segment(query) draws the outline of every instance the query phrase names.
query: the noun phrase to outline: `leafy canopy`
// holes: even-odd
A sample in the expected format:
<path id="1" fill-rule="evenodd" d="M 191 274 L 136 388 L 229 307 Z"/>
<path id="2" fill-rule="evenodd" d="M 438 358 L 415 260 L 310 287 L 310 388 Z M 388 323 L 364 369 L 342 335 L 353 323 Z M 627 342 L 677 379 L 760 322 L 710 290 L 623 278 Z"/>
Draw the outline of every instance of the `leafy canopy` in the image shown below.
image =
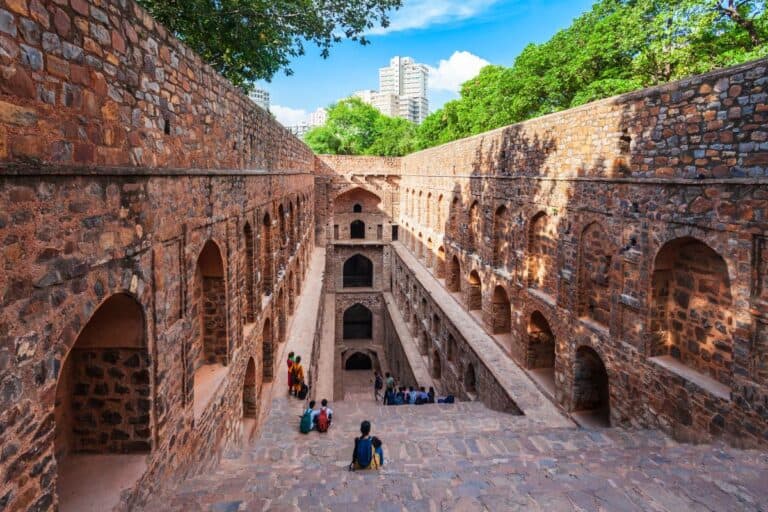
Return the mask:
<path id="1" fill-rule="evenodd" d="M 328 56 L 331 47 L 346 38 L 365 45 L 369 42 L 363 34 L 378 25 L 385 27 L 389 24 L 388 14 L 401 6 L 403 0 L 138 0 L 154 18 L 161 22 L 219 72 L 236 85 L 248 90 L 256 79 L 270 80 L 281 67 L 291 75 L 290 60 L 305 53 L 305 44 L 317 44 L 324 58 Z"/>
<path id="2" fill-rule="evenodd" d="M 478 75 L 462 85 L 460 99 L 448 103 L 428 117 L 418 129 L 416 147 L 421 149 L 576 106 L 599 99 L 722 67 L 734 65 L 768 55 L 768 0 L 599 0 L 591 9 L 545 43 L 528 45 L 515 60 L 512 67 L 487 66 Z"/>
<path id="3" fill-rule="evenodd" d="M 338 102 L 329 108 L 327 121 L 324 125 L 313 129 L 306 134 L 305 141 L 317 154 L 360 155 L 401 156 L 413 151 L 415 126 L 407 120 L 385 116 L 372 106 L 364 103 L 358 98 L 349 98 Z"/>

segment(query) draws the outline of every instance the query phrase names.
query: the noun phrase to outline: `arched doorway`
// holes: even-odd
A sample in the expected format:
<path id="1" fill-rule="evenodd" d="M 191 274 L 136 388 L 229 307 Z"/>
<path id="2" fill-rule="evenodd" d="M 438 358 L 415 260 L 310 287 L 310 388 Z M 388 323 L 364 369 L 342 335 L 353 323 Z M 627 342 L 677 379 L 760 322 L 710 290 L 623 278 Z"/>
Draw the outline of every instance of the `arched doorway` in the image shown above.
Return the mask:
<path id="1" fill-rule="evenodd" d="M 273 267 L 272 226 L 272 222 L 269 213 L 266 213 L 262 220 L 261 245 L 261 262 L 262 284 L 262 291 L 266 296 L 271 295 L 273 284 Z"/>
<path id="2" fill-rule="evenodd" d="M 474 368 L 471 363 L 466 366 L 464 377 L 464 385 L 465 391 L 469 394 L 475 394 L 477 391 L 477 387 L 476 376 Z"/>
<path id="3" fill-rule="evenodd" d="M 481 228 L 480 217 L 481 216 L 479 203 L 475 200 L 470 207 L 468 214 L 468 225 L 466 246 L 468 251 L 475 252 L 478 250 L 481 239 L 480 232 Z"/>
<path id="4" fill-rule="evenodd" d="M 373 287 L 373 265 L 370 259 L 360 254 L 356 254 L 345 261 L 343 268 L 343 288 L 360 287 Z"/>
<path id="5" fill-rule="evenodd" d="M 511 329 L 511 305 L 507 294 L 505 290 L 502 286 L 495 286 L 492 300 L 492 333 L 497 334 L 503 334 L 510 333 Z"/>
<path id="6" fill-rule="evenodd" d="M 578 348 L 576 352 L 573 372 L 574 378 L 573 390 L 574 396 L 573 411 L 580 413 L 577 417 L 581 423 L 593 426 L 610 426 L 609 383 L 608 373 L 602 360 L 595 350 L 589 347 L 583 346 Z"/>
<path id="7" fill-rule="evenodd" d="M 453 335 L 450 332 L 447 337 L 447 357 L 448 361 L 452 362 L 452 363 L 456 361 L 457 357 L 458 350 L 456 341 Z"/>
<path id="8" fill-rule="evenodd" d="M 544 212 L 540 212 L 531 219 L 528 235 L 528 255 L 527 262 L 528 286 L 551 294 L 554 290 L 554 264 L 556 252 L 556 246 L 553 231 L 549 221 L 549 217 Z"/>
<path id="9" fill-rule="evenodd" d="M 693 238 L 687 237 L 670 241 L 662 247 L 655 258 L 652 281 L 651 330 L 653 334 L 651 352 L 653 356 L 673 358 L 693 370 L 716 380 L 725 386 L 731 387 L 733 356 L 733 305 L 728 268 L 724 259 L 709 246 Z"/>
<path id="10" fill-rule="evenodd" d="M 146 456 L 153 448 L 151 413 L 153 394 L 144 310 L 134 297 L 125 293 L 118 293 L 107 299 L 92 315 L 64 360 L 58 377 L 54 410 L 54 452 L 58 469 L 57 489 L 61 511 L 110 510 L 120 501 L 120 491 L 131 487 L 146 469 Z M 100 488 L 100 493 L 94 493 L 93 488 Z"/>
<path id="11" fill-rule="evenodd" d="M 284 294 L 284 289 L 282 286 L 278 293 L 276 306 L 277 312 L 277 339 L 278 343 L 282 343 L 286 341 L 287 320 L 286 305 Z"/>
<path id="12" fill-rule="evenodd" d="M 274 352 L 272 326 L 269 318 L 264 321 L 262 333 L 262 378 L 263 382 L 272 382 L 274 377 Z"/>
<path id="13" fill-rule="evenodd" d="M 243 383 L 242 410 L 242 414 L 243 418 L 256 419 L 258 414 L 257 397 L 256 370 L 254 358 L 249 358 Z"/>
<path id="14" fill-rule="evenodd" d="M 461 271 L 461 267 L 458 258 L 455 256 L 453 256 L 450 263 L 448 276 L 446 280 L 446 286 L 448 291 L 456 293 L 460 291 Z"/>
<path id="15" fill-rule="evenodd" d="M 355 304 L 346 310 L 343 315 L 343 339 L 372 339 L 373 316 L 371 311 L 366 307 L 360 304 Z"/>
<path id="16" fill-rule="evenodd" d="M 546 390 L 554 397 L 556 389 L 555 372 L 555 337 L 546 318 L 539 311 L 535 311 L 531 314 L 528 324 L 526 350 L 524 356 L 525 366 L 529 371 L 531 376 Z"/>
<path id="17" fill-rule="evenodd" d="M 195 275 L 195 306 L 198 313 L 199 333 L 198 340 L 193 347 L 193 360 L 197 361 L 196 368 L 209 364 L 217 364 L 226 365 L 228 357 L 227 306 L 223 259 L 219 248 L 213 241 L 209 240 L 205 244 L 198 258 Z"/>
<path id="18" fill-rule="evenodd" d="M 476 310 L 482 310 L 482 284 L 479 275 L 474 269 L 469 275 L 468 279 L 467 300 L 467 309 L 471 311 Z"/>
<path id="19" fill-rule="evenodd" d="M 504 269 L 507 265 L 508 241 L 509 236 L 507 218 L 507 211 L 506 206 L 502 205 L 497 208 L 494 217 L 493 244 L 493 258 L 494 266 Z"/>
<path id="20" fill-rule="evenodd" d="M 244 323 L 253 323 L 255 319 L 254 288 L 255 273 L 254 268 L 254 244 L 253 231 L 249 222 L 244 223 L 243 233 L 245 250 L 244 254 L 245 262 L 244 267 L 244 277 L 245 285 L 243 289 L 244 293 Z"/>
<path id="21" fill-rule="evenodd" d="M 432 357 L 431 374 L 432 378 L 437 380 L 441 379 L 441 366 L 440 355 L 437 349 L 432 351 Z"/>
<path id="22" fill-rule="evenodd" d="M 345 365 L 345 370 L 367 370 L 369 371 L 373 369 L 373 364 L 371 359 L 369 355 L 360 352 L 356 352 L 346 360 Z"/>
<path id="23" fill-rule="evenodd" d="M 446 264 L 445 260 L 446 256 L 445 250 L 443 246 L 440 246 L 437 251 L 435 270 L 436 268 L 436 277 L 440 279 L 445 277 L 445 268 Z"/>
<path id="24" fill-rule="evenodd" d="M 353 220 L 350 225 L 350 238 L 355 239 L 365 239 L 365 223 L 360 220 Z"/>

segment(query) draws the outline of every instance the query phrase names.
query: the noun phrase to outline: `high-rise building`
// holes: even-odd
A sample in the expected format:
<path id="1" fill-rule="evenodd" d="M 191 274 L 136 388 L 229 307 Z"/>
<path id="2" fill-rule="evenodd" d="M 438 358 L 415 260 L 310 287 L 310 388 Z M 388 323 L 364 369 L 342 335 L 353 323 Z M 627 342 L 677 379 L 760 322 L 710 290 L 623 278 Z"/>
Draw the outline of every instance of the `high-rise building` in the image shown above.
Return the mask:
<path id="1" fill-rule="evenodd" d="M 379 94 L 389 94 L 397 96 L 400 104 L 398 108 L 398 116 L 408 119 L 416 123 L 421 123 L 427 116 L 429 112 L 427 93 L 429 70 L 426 65 L 417 63 L 410 57 L 397 57 L 391 58 L 389 67 L 379 68 Z"/>
<path id="2" fill-rule="evenodd" d="M 269 92 L 263 89 L 259 88 L 254 88 L 249 94 L 249 98 L 256 104 L 266 111 L 269 111 L 270 105 L 270 96 Z"/>
<path id="3" fill-rule="evenodd" d="M 427 65 L 416 63 L 411 57 L 398 57 L 391 58 L 390 66 L 379 69 L 379 91 L 365 90 L 356 92 L 353 96 L 357 97 L 378 109 L 382 114 L 392 117 L 400 117 L 419 124 L 429 115 L 429 104 L 427 96 L 427 87 L 429 72 Z"/>

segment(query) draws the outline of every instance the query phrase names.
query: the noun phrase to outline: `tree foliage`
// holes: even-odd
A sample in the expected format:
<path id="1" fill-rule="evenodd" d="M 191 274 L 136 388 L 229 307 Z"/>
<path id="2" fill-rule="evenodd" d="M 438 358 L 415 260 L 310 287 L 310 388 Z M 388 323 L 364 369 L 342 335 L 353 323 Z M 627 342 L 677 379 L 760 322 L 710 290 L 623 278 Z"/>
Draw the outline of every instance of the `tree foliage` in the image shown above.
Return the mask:
<path id="1" fill-rule="evenodd" d="M 407 120 L 384 116 L 378 110 L 355 97 L 337 102 L 329 108 L 327 121 L 323 126 L 312 129 L 305 137 L 305 141 L 317 154 L 360 155 L 401 156 L 413 151 L 415 126 Z"/>
<path id="2" fill-rule="evenodd" d="M 419 128 L 416 136 L 417 148 L 425 148 L 599 99 L 768 55 L 768 0 L 599 0 L 592 8 L 546 42 L 527 46 L 516 59 L 512 67 L 489 66 L 462 86 L 460 99 L 449 102 L 428 117 Z"/>
<path id="3" fill-rule="evenodd" d="M 367 44 L 365 32 L 378 25 L 385 27 L 389 24 L 388 13 L 401 6 L 403 0 L 138 0 L 140 4 L 219 72 L 235 84 L 246 89 L 257 79 L 269 80 L 281 67 L 290 75 L 289 60 L 306 52 L 305 44 L 317 44 L 323 57 L 327 57 L 332 46 L 345 38 Z"/>

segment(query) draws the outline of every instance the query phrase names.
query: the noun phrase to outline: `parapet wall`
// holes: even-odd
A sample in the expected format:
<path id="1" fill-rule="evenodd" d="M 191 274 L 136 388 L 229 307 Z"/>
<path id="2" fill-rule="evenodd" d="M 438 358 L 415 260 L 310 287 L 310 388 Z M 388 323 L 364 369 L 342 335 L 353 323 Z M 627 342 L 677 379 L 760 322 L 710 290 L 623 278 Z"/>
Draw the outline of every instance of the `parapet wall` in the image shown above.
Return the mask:
<path id="1" fill-rule="evenodd" d="M 588 177 L 593 178 L 723 178 L 766 177 L 768 173 L 768 133 L 765 126 L 768 121 L 768 60 L 764 59 L 667 84 L 591 103 L 580 107 L 534 119 L 408 155 L 402 159 L 402 174 L 418 176 L 530 176 L 556 178 Z"/>
<path id="2" fill-rule="evenodd" d="M 131 0 L 88 1 L 84 0 L 3 0 L 0 5 L 0 161 L 18 165 L 39 163 L 76 167 L 123 166 L 157 169 L 243 169 L 277 171 L 312 171 L 315 159 L 310 149 L 222 77 Z"/>

